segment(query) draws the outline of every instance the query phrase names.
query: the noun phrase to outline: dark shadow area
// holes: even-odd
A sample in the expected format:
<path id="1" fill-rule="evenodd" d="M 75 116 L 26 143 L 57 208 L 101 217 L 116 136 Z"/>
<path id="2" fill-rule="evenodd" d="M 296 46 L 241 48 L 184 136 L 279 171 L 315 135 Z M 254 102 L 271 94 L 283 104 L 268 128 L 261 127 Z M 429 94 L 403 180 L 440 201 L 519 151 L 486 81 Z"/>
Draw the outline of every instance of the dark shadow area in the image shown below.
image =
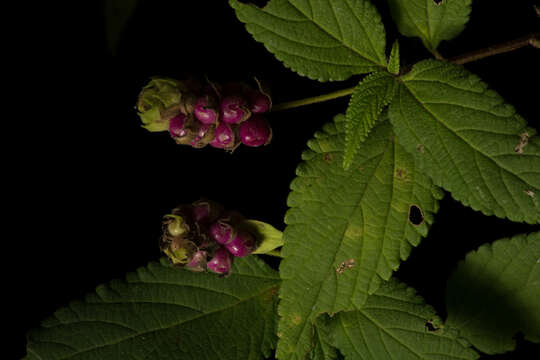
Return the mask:
<path id="1" fill-rule="evenodd" d="M 4 152 L 8 159 L 5 175 L 11 181 L 4 191 L 14 198 L 6 224 L 18 236 L 6 237 L 9 247 L 4 253 L 14 263 L 5 274 L 8 278 L 9 312 L 16 315 L 5 324 L 14 340 L 7 340 L 18 359 L 25 355 L 25 333 L 72 300 L 81 300 L 98 285 L 114 279 L 125 279 L 125 274 L 158 259 L 162 216 L 181 203 L 189 203 L 203 197 L 219 202 L 229 209 L 236 209 L 247 217 L 267 222 L 283 231 L 289 186 L 308 140 L 336 114 L 344 112 L 349 100 L 345 98 L 267 115 L 273 130 L 273 141 L 269 146 L 258 148 L 241 147 L 232 154 L 213 148 L 196 149 L 176 145 L 166 133 L 151 133 L 142 128 L 134 107 L 139 91 L 154 75 L 182 78 L 193 76 L 218 82 L 237 80 L 253 83 L 253 76 L 270 84 L 274 104 L 327 93 L 356 85 L 361 77 L 355 76 L 346 81 L 322 83 L 302 77 L 286 68 L 245 30 L 226 1 L 146 1 L 141 2 L 120 41 L 116 57 L 108 52 L 101 2 L 76 2 L 47 18 L 44 25 L 31 27 L 33 43 L 22 42 L 34 64 L 31 68 L 37 75 L 24 83 L 24 89 L 16 93 L 22 104 L 12 105 L 19 114 L 5 121 L 18 127 L 4 133 L 4 138 L 16 144 Z M 445 318 L 444 291 L 446 281 L 459 260 L 483 243 L 539 228 L 483 215 L 452 200 L 447 193 L 428 236 L 401 266 L 397 276 L 415 289 Z M 457 39 L 441 43 L 440 54 L 449 57 L 524 35 L 536 29 L 538 19 L 529 1 L 501 2 L 474 0 L 471 23 Z M 523 115 L 533 127 L 539 129 L 537 98 L 535 75 L 540 60 L 537 50 L 525 48 L 512 53 L 500 55 L 465 66 L 486 81 Z M 430 56 L 418 39 L 399 37 L 403 64 L 409 64 Z M 374 1 L 385 23 L 388 50 L 398 34 L 385 1 Z M 505 355 L 504 359 L 523 359 L 522 348 L 540 351 L 538 346 L 519 341 L 516 355 Z M 264 257 L 277 269 L 279 259 Z"/>
<path id="2" fill-rule="evenodd" d="M 523 305 L 513 294 L 514 290 L 500 289 L 501 285 L 500 281 L 495 277 L 474 273 L 472 268 L 461 267 L 449 279 L 446 294 L 447 319 L 451 319 L 454 326 L 465 331 L 465 339 L 469 335 L 473 336 L 471 342 L 481 341 L 483 337 L 478 335 L 481 334 L 493 340 L 492 346 L 499 346 L 518 336 L 518 332 L 537 327 L 535 314 L 525 311 Z M 522 334 L 520 343 L 524 343 Z M 482 349 L 481 342 L 477 348 Z"/>

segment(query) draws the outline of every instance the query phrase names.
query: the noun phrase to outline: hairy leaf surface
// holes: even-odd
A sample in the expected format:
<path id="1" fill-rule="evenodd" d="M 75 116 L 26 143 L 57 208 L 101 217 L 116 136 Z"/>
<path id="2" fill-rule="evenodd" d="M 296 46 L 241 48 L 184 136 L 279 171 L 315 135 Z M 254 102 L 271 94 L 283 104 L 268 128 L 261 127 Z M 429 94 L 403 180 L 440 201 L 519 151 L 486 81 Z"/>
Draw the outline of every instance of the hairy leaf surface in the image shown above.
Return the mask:
<path id="1" fill-rule="evenodd" d="M 359 310 L 347 312 L 342 312 L 330 319 L 329 326 L 332 332 L 332 342 L 348 360 L 360 359 L 365 360 L 414 360 L 412 359 L 439 360 L 475 359 L 479 355 L 458 340 L 457 331 L 445 326 L 441 325 L 441 321 L 431 306 L 425 304 L 423 299 L 415 294 L 414 290 L 396 280 L 392 279 L 380 287 L 377 292 L 369 297 L 365 305 Z"/>
<path id="2" fill-rule="evenodd" d="M 482 246 L 476 251 L 470 252 L 451 277 L 448 284 L 446 301 L 448 312 L 447 324 L 460 329 L 460 335 L 466 338 L 479 350 L 489 354 L 500 353 L 513 350 L 515 346 L 514 334 L 520 330 L 528 341 L 540 342 L 540 232 L 527 235 L 519 235 L 512 238 L 505 238 Z"/>
<path id="3" fill-rule="evenodd" d="M 459 66 L 430 60 L 418 63 L 410 72 L 404 76 L 390 107 L 389 115 L 398 139 L 409 152 L 413 153 L 423 170 L 430 175 L 435 183 L 449 191 L 453 197 L 467 205 L 486 214 L 531 223 L 540 223 L 540 140 L 535 130 L 526 127 L 526 123 L 513 108 L 476 76 Z"/>
<path id="4" fill-rule="evenodd" d="M 268 356 L 275 343 L 276 309 L 277 292 L 280 282 L 279 275 L 254 256 L 234 262 L 232 276 L 223 279 L 212 273 L 196 273 L 172 267 L 163 259 L 161 263 L 151 263 L 146 267 L 128 275 L 126 281 L 116 281 L 96 289 L 96 293 L 88 296 L 84 302 L 75 302 L 57 311 L 52 318 L 44 322 L 41 327 L 28 334 L 27 359 L 41 360 L 72 359 L 104 360 L 109 359 L 261 359 Z"/>
<path id="5" fill-rule="evenodd" d="M 240 21 L 244 22 L 249 33 L 288 67 L 301 75 L 321 81 L 336 80 L 343 80 L 355 74 L 367 73 L 386 66 L 385 49 L 385 31 L 379 14 L 374 6 L 367 0 L 272 0 L 262 9 L 250 4 L 243 4 L 235 0 L 230 0 L 230 4 L 235 10 Z"/>
<path id="6" fill-rule="evenodd" d="M 385 71 L 370 74 L 359 83 L 354 90 L 346 112 L 346 145 L 343 165 L 345 169 L 349 168 L 360 145 L 366 138 L 386 105 L 388 105 L 394 96 L 397 85 L 395 78 Z"/>
<path id="7" fill-rule="evenodd" d="M 354 163 L 347 172 L 342 166 L 345 145 L 344 116 L 340 115 L 335 120 L 324 127 L 324 132 L 318 132 L 308 144 L 310 149 L 302 154 L 303 161 L 297 169 L 297 177 L 292 183 L 288 203 L 291 208 L 286 214 L 285 221 L 288 225 L 284 232 L 283 260 L 280 267 L 280 275 L 284 281 L 280 293 L 281 302 L 279 308 L 280 319 L 277 355 L 281 359 L 301 359 L 313 349 L 313 322 L 318 314 L 326 312 L 333 313 L 363 305 L 369 293 L 376 291 L 383 279 L 389 279 L 392 273 L 409 254 L 412 246 L 416 246 L 427 231 L 438 205 L 437 199 L 442 195 L 432 184 L 428 177 L 417 172 L 413 159 L 394 139 L 390 123 L 385 120 L 378 123 L 366 141 L 361 145 Z M 416 204 L 423 212 L 425 220 L 420 226 L 414 226 L 407 220 L 410 204 Z"/>
<path id="8" fill-rule="evenodd" d="M 442 0 L 437 3 L 433 0 L 388 0 L 392 16 L 397 25 L 399 30 L 403 35 L 411 37 L 419 37 L 430 51 L 434 51 L 442 40 L 451 40 L 463 31 L 468 20 L 471 9 L 471 0 Z"/>

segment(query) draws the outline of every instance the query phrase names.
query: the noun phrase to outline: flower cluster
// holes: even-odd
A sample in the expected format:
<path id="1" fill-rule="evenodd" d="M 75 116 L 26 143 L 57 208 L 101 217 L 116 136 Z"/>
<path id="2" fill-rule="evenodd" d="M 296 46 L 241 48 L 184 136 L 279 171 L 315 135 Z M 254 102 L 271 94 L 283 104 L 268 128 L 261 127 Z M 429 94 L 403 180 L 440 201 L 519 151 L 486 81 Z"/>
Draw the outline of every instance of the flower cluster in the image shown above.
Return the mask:
<path id="1" fill-rule="evenodd" d="M 244 83 L 229 83 L 222 86 L 215 84 L 203 85 L 193 80 L 181 81 L 168 78 L 161 78 L 155 77 L 141 90 L 136 107 L 144 127 L 150 131 L 169 131 L 170 135 L 177 143 L 191 146 L 195 148 L 200 148 L 209 144 L 214 147 L 232 151 L 241 144 L 253 147 L 266 145 L 271 141 L 272 133 L 270 126 L 262 114 L 270 110 L 272 104 L 270 96 L 260 88 L 256 90 Z"/>
<path id="2" fill-rule="evenodd" d="M 203 199 L 190 204 L 180 206 L 174 209 L 171 214 L 165 216 L 163 223 L 163 232 L 160 244 L 162 250 L 169 258 L 174 265 L 183 266 L 192 271 L 204 271 L 208 270 L 223 275 L 229 275 L 234 257 L 246 257 L 256 248 L 256 239 L 254 235 L 244 229 L 241 225 L 244 217 L 236 211 L 225 211 L 220 204 Z"/>

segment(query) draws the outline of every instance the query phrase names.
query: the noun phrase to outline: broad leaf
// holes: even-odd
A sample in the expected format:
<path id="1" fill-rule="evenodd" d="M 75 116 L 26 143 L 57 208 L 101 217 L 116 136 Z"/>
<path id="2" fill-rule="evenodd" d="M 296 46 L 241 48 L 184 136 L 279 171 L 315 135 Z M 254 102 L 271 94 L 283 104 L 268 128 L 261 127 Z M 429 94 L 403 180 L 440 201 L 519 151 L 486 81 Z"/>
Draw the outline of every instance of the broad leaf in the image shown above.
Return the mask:
<path id="1" fill-rule="evenodd" d="M 137 7 L 140 0 L 107 0 L 105 3 L 105 19 L 107 39 L 109 48 L 112 54 L 115 55 L 118 49 L 118 46 L 127 26 Z"/>
<path id="2" fill-rule="evenodd" d="M 453 197 L 467 205 L 486 214 L 531 223 L 540 223 L 540 140 L 534 129 L 527 128 L 525 122 L 514 109 L 477 77 L 459 66 L 430 60 L 418 63 L 409 73 L 402 77 L 402 82 L 390 106 L 389 115 L 400 143 L 420 162 L 422 169 L 430 175 L 435 183 L 449 191 Z"/>
<path id="3" fill-rule="evenodd" d="M 391 51 L 387 67 L 387 69 L 390 73 L 395 75 L 399 74 L 400 68 L 400 57 L 399 42 L 396 40 L 393 45 Z"/>
<path id="4" fill-rule="evenodd" d="M 398 268 L 400 261 L 407 258 L 412 246 L 416 246 L 427 231 L 438 205 L 437 199 L 442 195 L 432 184 L 428 177 L 417 172 L 413 159 L 394 139 L 391 126 L 386 119 L 380 122 L 361 146 L 353 166 L 346 172 L 342 166 L 345 145 L 344 116 L 339 115 L 334 122 L 326 125 L 323 132 L 315 134 L 315 138 L 308 143 L 310 149 L 302 154 L 303 161 L 297 169 L 297 177 L 292 183 L 288 203 L 291 208 L 286 214 L 285 221 L 288 225 L 284 232 L 283 260 L 280 267 L 280 275 L 284 280 L 280 293 L 281 302 L 279 308 L 280 320 L 279 331 L 281 335 L 278 345 L 277 354 L 279 359 L 301 359 L 312 350 L 313 338 L 312 322 L 317 315 L 326 312 L 333 313 L 363 305 L 369 293 L 376 291 L 382 281 L 390 278 L 392 271 Z M 416 206 L 422 210 L 425 220 L 418 226 L 414 226 L 407 220 L 410 206 Z"/>
<path id="5" fill-rule="evenodd" d="M 468 21 L 471 8 L 471 0 L 444 0 L 440 1 L 430 0 L 388 0 L 392 16 L 402 34 L 411 37 L 419 37 L 430 51 L 435 51 L 441 41 L 452 39 L 461 33 Z"/>
<path id="6" fill-rule="evenodd" d="M 378 118 L 379 118 L 384 107 L 390 103 L 395 93 L 397 82 L 387 71 L 373 73 L 369 75 L 360 82 L 353 92 L 346 113 L 346 145 L 343 165 L 345 169 L 349 168 L 360 145 L 367 137 Z"/>
<path id="7" fill-rule="evenodd" d="M 57 311 L 52 318 L 43 323 L 42 328 L 31 331 L 28 337 L 28 359 L 100 359 L 206 359 L 211 358 L 234 359 L 262 359 L 263 355 L 268 356 L 275 343 L 276 295 L 280 282 L 278 274 L 254 256 L 236 260 L 233 267 L 233 274 L 227 278 L 222 278 L 212 273 L 196 273 L 169 266 L 164 259 L 161 264 L 153 263 L 127 276 L 127 281 L 116 281 L 107 286 L 101 286 L 83 302 L 75 302 Z"/>
<path id="8" fill-rule="evenodd" d="M 367 73 L 386 66 L 385 49 L 385 31 L 379 14 L 374 6 L 367 0 L 272 0 L 262 9 L 250 4 L 243 4 L 235 0 L 230 0 L 231 6 L 235 9 L 239 20 L 245 23 L 247 30 L 284 64 L 301 75 L 321 81 L 336 80 L 343 80 L 355 74 Z"/>
<path id="9" fill-rule="evenodd" d="M 521 235 L 496 241 L 492 244 L 487 244 L 468 254 L 465 261 L 461 262 L 448 283 L 446 300 L 448 316 L 447 324 L 460 329 L 460 335 L 466 338 L 479 350 L 489 354 L 500 353 L 513 350 L 515 346 L 514 334 L 520 330 L 528 341 L 540 342 L 540 231 L 527 236 Z"/>
<path id="10" fill-rule="evenodd" d="M 425 304 L 423 299 L 415 294 L 414 290 L 395 280 L 391 280 L 380 287 L 376 293 L 369 297 L 365 305 L 357 311 L 342 312 L 331 318 L 329 326 L 332 331 L 332 342 L 348 360 L 360 359 L 365 360 L 411 360 L 421 359 L 430 360 L 475 359 L 479 356 L 456 337 L 458 332 L 442 324 L 432 307 Z"/>

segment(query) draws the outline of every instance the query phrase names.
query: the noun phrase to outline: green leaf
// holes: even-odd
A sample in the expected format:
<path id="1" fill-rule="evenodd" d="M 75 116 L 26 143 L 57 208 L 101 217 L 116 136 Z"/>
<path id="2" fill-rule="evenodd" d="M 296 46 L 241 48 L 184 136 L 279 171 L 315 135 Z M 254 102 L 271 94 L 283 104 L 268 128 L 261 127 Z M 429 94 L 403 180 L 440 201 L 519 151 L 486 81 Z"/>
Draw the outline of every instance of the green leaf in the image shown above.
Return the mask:
<path id="1" fill-rule="evenodd" d="M 243 4 L 235 0 L 230 0 L 230 4 L 235 10 L 240 21 L 244 22 L 249 33 L 288 67 L 301 75 L 321 81 L 336 80 L 344 80 L 352 75 L 367 73 L 386 66 L 385 49 L 385 31 L 379 14 L 374 6 L 367 0 L 272 0 L 262 9 L 250 4 Z"/>
<path id="2" fill-rule="evenodd" d="M 521 235 L 496 241 L 492 244 L 487 244 L 468 254 L 451 277 L 447 286 L 446 299 L 448 316 L 447 323 L 459 329 L 461 335 L 480 351 L 490 354 L 500 353 L 513 350 L 515 346 L 515 340 L 511 337 L 520 330 L 528 341 L 540 342 L 540 232 L 527 235 Z"/>
<path id="3" fill-rule="evenodd" d="M 338 358 L 338 351 L 334 346 L 330 344 L 330 340 L 332 335 L 328 325 L 328 317 L 318 316 L 315 321 L 313 330 L 314 332 L 314 346 L 311 355 L 310 360 L 333 360 Z"/>
<path id="4" fill-rule="evenodd" d="M 367 137 L 378 118 L 379 118 L 384 107 L 390 103 L 395 93 L 397 83 L 392 75 L 385 71 L 372 73 L 362 80 L 354 90 L 346 112 L 346 145 L 343 166 L 345 170 L 349 168 L 360 145 Z"/>
<path id="5" fill-rule="evenodd" d="M 399 42 L 396 40 L 393 45 L 391 51 L 387 67 L 387 69 L 391 74 L 395 74 L 395 75 L 399 74 L 400 68 L 400 59 Z"/>
<path id="6" fill-rule="evenodd" d="M 70 359 L 207 359 L 211 358 L 232 359 L 261 359 L 269 354 L 275 343 L 276 309 L 277 292 L 280 282 L 279 275 L 254 256 L 243 259 L 235 259 L 232 276 L 223 279 L 212 273 L 196 273 L 170 266 L 164 258 L 161 263 L 151 263 L 146 267 L 128 275 L 126 281 L 113 281 L 107 286 L 100 286 L 82 302 L 75 302 L 57 311 L 52 318 L 43 322 L 42 328 L 31 331 L 28 336 L 27 359 L 41 360 Z"/>
<path id="7" fill-rule="evenodd" d="M 540 141 L 534 129 L 527 128 L 525 122 L 514 109 L 477 77 L 459 66 L 430 60 L 417 63 L 411 72 L 402 77 L 402 82 L 390 106 L 389 115 L 400 143 L 420 162 L 421 168 L 431 176 L 435 183 L 449 191 L 453 197 L 467 205 L 486 214 L 531 223 L 540 223 Z"/>
<path id="8" fill-rule="evenodd" d="M 105 19 L 107 40 L 110 51 L 114 56 L 117 52 L 120 41 L 129 21 L 135 12 L 139 2 L 139 0 L 107 0 L 105 3 Z"/>
<path id="9" fill-rule="evenodd" d="M 240 225 L 254 235 L 258 241 L 259 245 L 252 253 L 255 254 L 264 254 L 268 253 L 277 248 L 283 246 L 282 232 L 270 225 L 261 221 L 253 220 L 246 220 Z"/>
<path id="10" fill-rule="evenodd" d="M 471 9 L 471 0 L 441 0 L 438 5 L 434 0 L 388 0 L 392 16 L 398 27 L 398 29 L 403 35 L 411 37 L 419 37 L 423 42 L 427 49 L 434 52 L 442 40 L 451 40 L 463 31 L 468 20 Z"/>
<path id="11" fill-rule="evenodd" d="M 362 305 L 369 294 L 375 292 L 382 281 L 390 278 L 392 271 L 398 268 L 400 261 L 407 258 L 412 246 L 416 246 L 427 232 L 438 206 L 437 198 L 441 198 L 441 192 L 433 186 L 428 177 L 417 172 L 412 156 L 395 142 L 390 124 L 385 120 L 379 121 L 366 141 L 361 145 L 354 164 L 347 172 L 342 167 L 345 144 L 344 115 L 335 118 L 335 123 L 330 123 L 308 143 L 310 149 L 302 154 L 303 161 L 297 169 L 297 178 L 292 182 L 287 204 L 292 208 L 286 213 L 285 221 L 288 225 L 284 232 L 283 259 L 280 266 L 280 276 L 284 279 L 280 294 L 281 301 L 279 309 L 280 319 L 277 355 L 280 360 L 301 359 L 312 350 L 313 320 L 322 312 L 334 313 Z M 423 211 L 425 220 L 420 226 L 413 226 L 408 220 L 408 210 L 413 203 Z"/>
<path id="12" fill-rule="evenodd" d="M 391 360 L 398 359 L 403 360 L 424 359 L 428 360 L 477 359 L 478 355 L 457 338 L 457 331 L 442 325 L 440 320 L 431 306 L 425 304 L 423 299 L 417 295 L 413 289 L 393 279 L 379 288 L 375 294 L 369 297 L 365 305 L 357 311 L 341 312 L 332 318 L 329 325 L 333 333 L 333 343 L 345 356 L 347 360 L 359 359 L 366 360 Z"/>

